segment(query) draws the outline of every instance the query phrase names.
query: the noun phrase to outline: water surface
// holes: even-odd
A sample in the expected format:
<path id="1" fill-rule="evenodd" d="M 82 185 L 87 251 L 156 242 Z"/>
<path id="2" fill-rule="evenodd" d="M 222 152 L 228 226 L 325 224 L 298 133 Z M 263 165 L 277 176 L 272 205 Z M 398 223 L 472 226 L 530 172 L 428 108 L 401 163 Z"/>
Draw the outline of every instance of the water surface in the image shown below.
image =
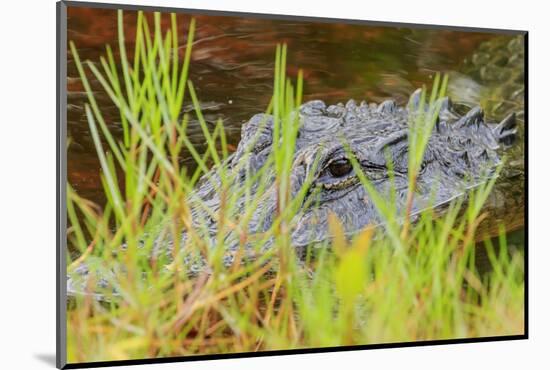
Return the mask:
<path id="1" fill-rule="evenodd" d="M 239 143 L 241 125 L 253 115 L 265 111 L 271 95 L 276 43 L 287 42 L 289 51 L 287 63 L 289 77 L 296 77 L 299 68 L 304 72 L 304 100 L 321 99 L 330 104 L 354 99 L 377 103 L 390 97 L 402 105 L 407 102 L 409 94 L 422 85 L 430 85 L 436 72 L 448 73 L 455 79 L 454 94 L 466 100 L 473 94 L 473 98 L 487 83 L 478 69 L 467 66 L 484 42 L 504 38 L 499 34 L 343 24 L 318 23 L 299 21 L 256 19 L 250 17 L 212 16 L 196 16 L 197 26 L 190 70 L 190 78 L 195 85 L 207 121 L 213 123 L 219 118 L 223 119 L 231 149 Z M 105 201 L 99 178 L 100 169 L 83 108 L 86 97 L 71 54 L 68 52 L 68 133 L 70 140 L 68 151 L 68 178 L 71 185 L 82 196 L 102 205 Z M 74 41 L 82 60 L 99 61 L 100 56 L 105 54 L 105 45 L 110 43 L 118 57 L 116 11 L 112 10 L 68 7 L 68 39 Z M 92 87 L 105 118 L 116 137 L 122 138 L 119 112 L 90 73 Z M 126 11 L 124 17 L 127 46 L 131 56 L 135 36 L 136 12 Z M 178 19 L 180 45 L 184 45 L 191 15 L 179 14 Z M 193 143 L 200 148 L 205 143 L 197 123 L 191 122 L 189 130 Z M 193 168 L 193 162 L 188 154 L 182 153 L 182 161 Z M 169 27 L 169 15 L 163 15 L 163 26 Z M 185 51 L 183 46 L 179 51 L 182 58 Z M 152 14 L 147 14 L 148 18 L 152 22 Z"/>

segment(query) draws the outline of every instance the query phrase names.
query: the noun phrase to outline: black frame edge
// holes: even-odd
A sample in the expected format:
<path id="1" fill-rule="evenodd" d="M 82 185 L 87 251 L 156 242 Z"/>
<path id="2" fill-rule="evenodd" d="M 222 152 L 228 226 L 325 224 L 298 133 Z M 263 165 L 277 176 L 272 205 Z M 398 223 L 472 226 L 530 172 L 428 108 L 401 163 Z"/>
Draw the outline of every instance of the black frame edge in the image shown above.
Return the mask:
<path id="1" fill-rule="evenodd" d="M 82 363 L 69 363 L 62 369 L 71 369 L 122 366 L 169 363 L 179 363 L 197 361 L 261 357 L 266 357 L 286 355 L 344 352 L 374 349 L 382 349 L 433 346 L 438 345 L 461 344 L 518 340 L 524 340 L 528 337 L 525 335 L 517 335 L 490 337 L 468 338 L 407 342 L 386 343 L 351 346 L 327 347 L 268 351 L 252 352 L 215 354 L 205 355 L 196 355 L 184 357 L 171 357 L 143 359 L 92 362 Z"/>

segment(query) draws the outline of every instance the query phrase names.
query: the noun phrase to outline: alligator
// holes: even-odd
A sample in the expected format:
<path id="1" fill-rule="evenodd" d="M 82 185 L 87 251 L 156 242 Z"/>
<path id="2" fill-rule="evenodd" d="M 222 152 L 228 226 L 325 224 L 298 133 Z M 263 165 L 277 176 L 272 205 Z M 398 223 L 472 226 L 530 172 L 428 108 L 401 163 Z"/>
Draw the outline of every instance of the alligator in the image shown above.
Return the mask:
<path id="1" fill-rule="evenodd" d="M 290 199 L 295 198 L 305 185 L 309 188 L 303 205 L 292 221 L 292 245 L 299 252 L 309 245 L 329 239 L 328 219 L 330 214 L 336 215 L 341 222 L 346 233 L 353 234 L 368 225 L 383 224 L 382 218 L 354 170 L 349 155 L 355 157 L 364 175 L 384 198 L 394 198 L 399 211 L 406 207 L 408 187 L 408 154 L 410 125 L 419 109 L 421 89 L 411 95 L 408 106 L 399 106 L 391 99 L 379 104 L 353 101 L 329 105 L 319 99 L 305 103 L 299 109 L 299 127 L 290 176 Z M 524 177 L 523 138 L 524 134 L 523 115 L 523 35 L 511 38 L 497 38 L 481 44 L 479 50 L 465 63 L 464 70 L 482 83 L 492 95 L 480 97 L 488 114 L 472 101 L 454 104 L 449 97 L 443 98 L 437 120 L 425 151 L 410 212 L 414 218 L 424 209 L 433 207 L 443 210 L 454 199 L 467 194 L 467 190 L 489 179 L 505 156 L 506 162 L 483 210 L 489 215 L 479 226 L 479 239 L 497 236 L 503 226 L 509 232 L 524 226 Z M 242 126 L 241 139 L 236 151 L 224 165 L 225 169 L 235 174 L 237 188 L 246 180 L 246 174 L 254 174 L 266 163 L 273 150 L 273 116 L 258 113 Z M 198 206 L 192 210 L 193 219 L 208 224 L 212 238 L 217 233 L 216 221 L 208 215 L 220 210 L 218 171 L 214 170 L 204 176 L 194 196 L 211 210 L 207 213 Z M 261 203 L 248 225 L 248 231 L 255 234 L 270 228 L 277 210 L 277 190 L 272 172 L 268 185 L 263 191 Z M 229 235 L 225 242 L 230 251 L 238 247 L 237 235 Z M 228 254 L 227 263 L 231 262 L 233 253 Z M 496 117 L 499 123 L 491 123 Z"/>
<path id="2" fill-rule="evenodd" d="M 350 100 L 345 104 L 328 105 L 320 100 L 309 101 L 299 108 L 299 128 L 293 155 L 289 186 L 291 200 L 305 190 L 304 201 L 291 223 L 291 245 L 299 252 L 309 245 L 330 239 L 328 223 L 330 213 L 339 218 L 347 235 L 371 225 L 383 224 L 383 219 L 355 171 L 351 158 L 355 160 L 363 174 L 383 197 L 393 198 L 398 209 L 405 209 L 408 189 L 408 154 L 411 119 L 419 112 L 421 90 L 412 93 L 408 106 L 400 107 L 391 99 L 378 104 Z M 494 176 L 506 150 L 513 146 L 517 133 L 515 113 L 510 114 L 498 123 L 486 122 L 481 107 L 474 107 L 463 115 L 457 114 L 449 97 L 439 101 L 440 109 L 426 147 L 418 175 L 416 192 L 410 205 L 411 216 L 417 215 L 425 208 L 434 206 L 443 207 L 472 188 Z M 254 116 L 242 126 L 241 140 L 236 150 L 222 165 L 225 176 L 233 179 L 232 188 L 242 186 L 247 178 L 266 166 L 274 146 L 273 116 L 261 113 Z M 191 218 L 197 230 L 204 230 L 199 238 L 216 243 L 217 225 L 214 215 L 219 211 L 222 203 L 220 190 L 222 168 L 214 167 L 200 179 L 194 192 L 190 194 Z M 271 227 L 277 212 L 277 187 L 271 167 L 262 176 L 267 187 L 260 187 L 258 180 L 250 189 L 262 198 L 247 225 L 249 234 L 261 233 Z M 229 231 L 224 242 L 224 264 L 231 265 L 239 248 L 239 235 Z M 201 256 L 184 255 L 184 262 L 193 273 L 209 268 Z M 505 209 L 507 201 L 493 203 L 491 211 L 495 214 L 514 213 L 514 209 Z M 68 278 L 68 293 L 80 292 L 82 279 Z M 156 243 L 169 251 L 173 240 L 168 238 Z M 236 212 L 244 207 L 246 195 L 237 200 Z M 88 268 L 83 264 L 76 272 L 82 276 L 87 274 Z M 268 239 L 263 247 L 268 249 L 272 243 Z M 183 233 L 183 246 L 189 235 Z M 508 184 L 507 178 L 498 183 Z"/>
<path id="3" fill-rule="evenodd" d="M 408 107 L 400 107 L 391 99 L 378 104 L 350 100 L 345 104 L 327 105 L 321 100 L 310 101 L 301 106 L 299 112 L 299 127 L 290 174 L 290 199 L 295 198 L 304 186 L 308 187 L 303 205 L 292 221 L 292 245 L 298 249 L 329 238 L 328 218 L 331 213 L 340 219 L 346 233 L 351 234 L 369 225 L 381 224 L 383 220 L 354 169 L 350 156 L 354 157 L 364 174 L 379 194 L 388 199 L 394 197 L 398 210 L 405 209 L 408 189 L 408 153 L 411 118 L 418 110 L 421 90 L 412 93 Z M 449 98 L 444 98 L 432 132 L 425 150 L 410 211 L 412 215 L 418 214 L 421 210 L 434 205 L 441 207 L 465 193 L 470 188 L 490 178 L 500 163 L 505 150 L 514 144 L 517 132 L 515 112 L 511 113 L 499 123 L 489 123 L 484 120 L 484 113 L 480 107 L 474 107 L 464 115 L 457 114 Z M 273 116 L 258 113 L 243 125 L 241 139 L 236 151 L 225 164 L 225 170 L 238 172 L 235 177 L 237 187 L 246 181 L 246 173 L 253 174 L 265 164 L 273 149 Z M 208 215 L 217 212 L 220 207 L 219 178 L 215 170 L 201 181 L 195 194 L 211 211 L 205 213 L 199 206 L 192 211 L 193 218 L 209 224 L 213 236 L 216 231 L 215 220 Z M 248 227 L 251 233 L 263 232 L 270 228 L 277 210 L 277 187 L 271 177 L 271 184 L 263 191 L 261 205 L 252 217 Z"/>
<path id="4" fill-rule="evenodd" d="M 368 225 L 381 224 L 383 220 L 355 173 L 348 155 L 353 155 L 360 165 L 363 173 L 379 193 L 388 199 L 394 196 L 398 210 L 405 207 L 408 189 L 408 152 L 411 117 L 419 108 L 421 91 L 417 90 L 411 95 L 408 106 L 400 107 L 391 99 L 379 104 L 353 101 L 331 105 L 317 99 L 303 104 L 299 111 L 299 127 L 290 177 L 290 198 L 294 198 L 304 185 L 310 187 L 308 195 L 316 198 L 304 204 L 293 220 L 292 245 L 298 250 L 329 238 L 328 217 L 334 213 L 341 221 L 347 234 L 352 234 Z M 479 49 L 466 63 L 464 70 L 476 78 L 492 93 L 487 97 L 481 97 L 488 114 L 472 101 L 459 104 L 457 110 L 449 97 L 443 98 L 439 115 L 425 151 L 411 210 L 413 217 L 427 207 L 445 208 L 452 200 L 467 193 L 466 189 L 488 180 L 505 155 L 508 159 L 484 209 L 490 216 L 479 226 L 480 238 L 496 236 L 503 225 L 508 232 L 524 226 L 524 161 L 523 154 L 524 124 L 517 126 L 517 121 L 523 123 L 523 35 L 512 38 L 498 38 L 481 44 Z M 254 174 L 261 168 L 273 151 L 273 116 L 258 113 L 243 125 L 240 142 L 235 153 L 227 161 L 224 169 L 237 173 L 237 188 L 246 180 L 246 173 Z M 276 185 L 272 176 L 262 196 L 261 205 L 250 221 L 247 231 L 254 233 L 265 231 L 270 227 L 277 210 Z M 214 213 L 220 208 L 220 200 L 216 185 L 220 183 L 215 170 L 210 174 L 205 175 L 194 195 Z M 217 231 L 214 219 L 198 207 L 193 209 L 193 219 L 208 223 L 213 236 Z M 226 241 L 228 246 L 238 246 L 236 235 L 230 235 Z M 388 160 L 392 163 L 393 189 L 390 185 Z M 486 116 L 491 120 L 498 116 L 500 123 L 489 123 Z M 311 184 L 305 184 L 307 177 L 311 177 Z"/>

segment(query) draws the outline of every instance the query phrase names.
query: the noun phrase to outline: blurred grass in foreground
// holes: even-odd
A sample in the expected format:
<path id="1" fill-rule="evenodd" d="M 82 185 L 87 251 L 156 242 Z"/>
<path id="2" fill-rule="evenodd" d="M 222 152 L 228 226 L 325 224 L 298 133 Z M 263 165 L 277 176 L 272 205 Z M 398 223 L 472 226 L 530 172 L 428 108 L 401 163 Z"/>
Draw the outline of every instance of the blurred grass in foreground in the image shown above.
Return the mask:
<path id="1" fill-rule="evenodd" d="M 80 256 L 67 264 L 68 274 L 84 262 L 117 289 L 116 298 L 108 288 L 100 293 L 107 299 L 101 303 L 91 295 L 78 296 L 67 314 L 69 363 L 204 354 L 522 334 L 524 326 L 524 285 L 523 254 L 509 253 L 503 233 L 497 245 L 485 242 L 492 269 L 482 276 L 475 268 L 475 234 L 481 208 L 492 187 L 493 180 L 474 189 L 465 206 L 457 199 L 442 217 L 428 210 L 413 224 L 397 222 L 403 218 L 387 200 L 381 198 L 354 162 L 358 175 L 386 221 L 384 229 L 366 228 L 348 241 L 337 218 L 329 220 L 333 239 L 303 261 L 298 260 L 289 241 L 292 221 L 302 199 L 290 199 L 288 187 L 297 130 L 296 109 L 301 103 L 302 78 L 299 74 L 295 87 L 285 75 L 286 46 L 277 47 L 273 98 L 266 112 L 274 116 L 274 136 L 281 140 L 266 163 L 274 169 L 279 203 L 272 227 L 263 235 L 248 235 L 245 227 L 260 198 L 247 200 L 245 210 L 237 209 L 237 199 L 244 194 L 250 195 L 252 185 L 267 186 L 262 171 L 236 190 L 232 176 L 222 165 L 229 155 L 221 120 L 211 129 L 200 113 L 200 104 L 188 75 L 195 23 L 190 24 L 184 58 L 180 62 L 177 51 L 179 46 L 175 14 L 171 15 L 171 28 L 162 32 L 159 12 L 154 14 L 153 30 L 143 13 L 138 13 L 135 51 L 132 59 L 126 54 L 122 16 L 119 10 L 119 62 L 108 45 L 100 66 L 80 61 L 74 43 L 70 46 L 89 100 L 85 110 L 102 169 L 101 178 L 108 201 L 103 209 L 82 198 L 68 185 L 67 214 L 72 225 L 67 234 Z M 204 233 L 191 221 L 189 197 L 200 176 L 208 171 L 210 162 L 221 172 L 219 190 L 223 200 L 221 210 L 210 216 L 218 223 L 217 236 L 212 241 L 201 237 Z M 444 93 L 446 81 L 440 84 L 438 77 L 429 100 L 423 93 L 421 114 L 417 114 L 410 137 L 409 189 L 411 199 L 414 194 L 416 175 L 437 111 L 437 97 Z M 226 234 L 235 233 L 258 249 L 271 237 L 274 246 L 257 260 L 225 266 L 222 262 Z M 119 109 L 124 140 L 118 142 L 111 134 L 86 78 L 92 72 Z M 185 134 L 190 115 L 180 116 L 183 102 L 190 98 L 207 144 L 206 153 L 199 153 Z M 191 279 L 186 265 L 180 261 L 185 254 L 200 254 L 214 273 L 200 273 Z M 197 171 L 190 174 L 177 158 L 184 147 L 197 162 Z M 172 253 L 153 253 L 159 240 L 173 240 Z M 96 282 L 89 280 L 87 288 L 96 293 Z M 189 236 L 183 246 L 181 235 L 185 232 Z"/>

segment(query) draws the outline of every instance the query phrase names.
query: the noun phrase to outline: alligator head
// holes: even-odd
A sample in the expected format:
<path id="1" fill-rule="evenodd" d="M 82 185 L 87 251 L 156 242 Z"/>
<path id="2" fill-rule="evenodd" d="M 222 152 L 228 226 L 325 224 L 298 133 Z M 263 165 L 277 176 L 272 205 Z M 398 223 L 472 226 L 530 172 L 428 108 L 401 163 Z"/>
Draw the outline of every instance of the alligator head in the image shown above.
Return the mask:
<path id="1" fill-rule="evenodd" d="M 399 210 L 405 207 L 408 189 L 408 160 L 411 117 L 419 111 L 420 90 L 412 95 L 408 107 L 398 107 L 391 99 L 379 104 L 356 104 L 352 99 L 346 103 L 328 106 L 320 100 L 311 101 L 302 105 L 299 111 L 299 126 L 290 173 L 290 198 L 303 199 L 290 225 L 292 244 L 299 252 L 304 252 L 304 247 L 329 238 L 328 220 L 331 213 L 339 218 L 346 233 L 351 234 L 369 225 L 379 224 L 384 221 L 354 169 L 359 169 L 383 198 L 392 199 Z M 482 110 L 477 106 L 464 115 L 458 114 L 453 108 L 449 98 L 441 100 L 441 108 L 426 147 L 417 180 L 417 187 L 411 209 L 413 216 L 427 207 L 444 206 L 466 192 L 467 188 L 483 182 L 492 176 L 501 159 L 501 148 L 509 146 L 516 136 L 515 117 L 513 113 L 498 124 L 485 122 Z M 219 167 L 215 167 L 201 177 L 196 189 L 189 196 L 192 220 L 200 238 L 211 241 L 206 245 L 216 245 L 217 224 L 215 216 L 222 207 L 221 174 L 231 179 L 231 188 L 236 195 L 245 182 L 263 169 L 261 179 L 252 181 L 247 195 L 238 196 L 233 212 L 235 216 L 247 208 L 247 199 L 259 199 L 246 225 L 247 231 L 252 234 L 264 232 L 272 226 L 277 210 L 277 186 L 270 157 L 273 153 L 273 117 L 258 113 L 243 125 L 241 139 L 236 151 Z M 87 264 L 82 264 L 73 276 L 67 278 L 68 293 L 75 294 L 86 291 Z M 184 249 L 183 261 L 191 274 L 209 269 L 204 257 Z M 239 234 L 230 231 L 224 239 L 224 264 L 230 266 L 239 247 Z M 155 251 L 172 251 L 173 239 L 169 237 L 157 239 Z M 272 240 L 267 240 L 263 246 L 264 250 L 272 245 Z M 189 233 L 183 232 L 183 243 L 189 238 Z M 351 155 L 358 165 L 352 166 Z M 297 197 L 299 191 L 306 197 Z M 103 284 L 104 276 L 98 280 Z"/>
<path id="2" fill-rule="evenodd" d="M 417 112 L 421 94 L 419 89 L 411 97 L 408 107 L 399 107 L 391 99 L 378 104 L 357 103 L 350 99 L 346 104 L 328 105 L 318 99 L 302 105 L 299 111 L 299 130 L 296 142 L 290 178 L 291 200 L 303 186 L 309 187 L 302 207 L 292 222 L 292 243 L 296 248 L 329 238 L 328 220 L 331 213 L 338 217 L 347 233 L 352 233 L 370 225 L 382 223 L 381 216 L 358 177 L 349 157 L 354 156 L 362 172 L 382 197 L 393 198 L 398 209 L 405 207 L 408 185 L 408 154 L 411 116 Z M 464 115 L 457 114 L 449 98 L 440 101 L 441 107 L 434 127 L 428 142 L 417 179 L 417 188 L 412 205 L 412 214 L 432 205 L 444 205 L 464 193 L 466 189 L 488 179 L 501 161 L 499 149 L 512 143 L 516 133 L 514 114 L 510 115 L 499 124 L 486 123 L 481 108 L 475 107 Z M 243 125 L 241 140 L 236 151 L 223 166 L 235 175 L 237 185 L 266 165 L 273 149 L 273 117 L 259 113 Z M 277 191 L 272 172 L 267 171 L 268 186 L 260 190 L 262 199 L 248 226 L 251 232 L 263 231 L 271 226 L 276 211 Z M 205 175 L 196 192 L 203 204 L 215 213 L 221 205 L 216 183 L 220 183 L 215 170 Z M 216 230 L 216 222 L 197 209 L 192 214 L 197 221 L 210 223 L 212 232 Z M 255 186 L 251 192 L 260 191 Z"/>

